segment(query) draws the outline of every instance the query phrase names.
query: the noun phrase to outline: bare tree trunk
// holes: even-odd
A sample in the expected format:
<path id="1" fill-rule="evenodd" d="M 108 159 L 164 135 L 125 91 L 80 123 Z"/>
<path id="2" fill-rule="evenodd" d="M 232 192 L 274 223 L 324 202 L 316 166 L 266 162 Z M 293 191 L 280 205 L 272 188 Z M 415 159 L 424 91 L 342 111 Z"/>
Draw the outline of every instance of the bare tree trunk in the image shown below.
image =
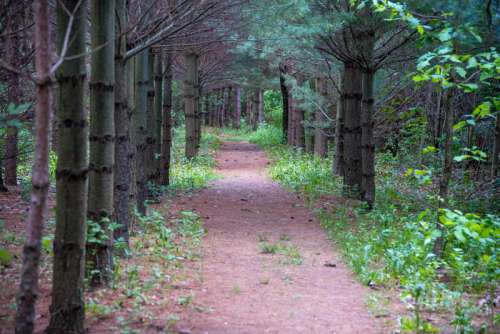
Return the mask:
<path id="1" fill-rule="evenodd" d="M 240 86 L 236 86 L 235 89 L 235 99 L 234 103 L 235 107 L 233 122 L 233 126 L 236 130 L 240 128 L 241 114 L 241 90 Z"/>
<path id="2" fill-rule="evenodd" d="M 288 142 L 289 114 L 289 91 L 285 81 L 286 67 L 284 66 L 280 66 L 280 87 L 281 91 L 283 108 L 282 119 L 282 126 L 283 138 L 284 142 Z"/>
<path id="3" fill-rule="evenodd" d="M 52 301 L 50 309 L 50 322 L 46 332 L 52 334 L 75 333 L 84 333 L 84 302 L 83 295 L 87 202 L 88 150 L 88 131 L 87 116 L 84 104 L 85 82 L 86 76 L 85 57 L 81 56 L 86 50 L 85 45 L 87 21 L 87 2 L 79 0 L 62 0 L 57 2 L 57 22 L 59 41 L 59 51 L 63 46 L 64 37 L 70 20 L 66 10 L 74 14 L 74 19 L 69 40 L 66 57 L 76 57 L 70 60 L 64 60 L 58 72 L 59 94 L 60 101 L 58 111 L 58 158 L 56 174 L 56 224 L 54 242 L 54 251 Z"/>
<path id="4" fill-rule="evenodd" d="M 233 118 L 231 114 L 231 101 L 232 91 L 232 87 L 228 87 L 226 90 L 226 93 L 224 101 L 224 114 L 225 116 L 224 121 L 224 125 L 225 127 L 229 127 Z"/>
<path id="5" fill-rule="evenodd" d="M 219 89 L 218 92 L 216 106 L 216 125 L 219 129 L 220 128 L 223 126 L 223 103 L 224 91 L 223 89 Z"/>
<path id="6" fill-rule="evenodd" d="M 258 123 L 261 124 L 265 122 L 264 106 L 263 93 L 262 89 L 258 89 L 257 94 L 258 113 Z"/>
<path id="7" fill-rule="evenodd" d="M 113 191 L 114 185 L 113 181 L 115 128 L 114 121 L 114 98 L 115 76 L 114 64 L 115 58 L 115 45 L 111 43 L 105 44 L 114 39 L 115 35 L 115 0 L 106 1 L 92 0 L 91 11 L 92 30 L 91 28 L 92 48 L 97 50 L 92 53 L 91 66 L 90 97 L 91 104 L 90 109 L 90 154 L 89 177 L 88 216 L 90 220 L 100 225 L 104 238 L 97 243 L 87 243 L 87 275 L 90 279 L 91 285 L 96 286 L 110 285 L 113 277 L 113 237 L 109 225 L 113 216 Z M 98 50 L 98 46 L 105 45 Z"/>
<path id="8" fill-rule="evenodd" d="M 439 205 L 441 207 L 447 207 L 448 205 L 449 182 L 453 171 L 453 158 L 452 154 L 453 134 L 453 125 L 454 121 L 453 117 L 454 107 L 454 89 L 448 89 L 445 93 L 443 104 L 445 109 L 444 116 L 445 116 L 444 123 L 444 133 L 445 137 L 444 150 L 444 160 L 441 178 L 439 184 L 439 198 L 440 196 Z M 443 249 L 443 238 L 439 236 L 434 245 L 434 254 L 439 257 L 442 255 Z M 438 220 L 438 226 L 441 230 L 441 225 Z"/>
<path id="9" fill-rule="evenodd" d="M 32 172 L 32 187 L 29 218 L 27 222 L 26 239 L 23 251 L 23 258 L 22 271 L 18 299 L 15 329 L 16 334 L 29 334 L 33 333 L 35 318 L 35 306 L 38 295 L 39 264 L 41 251 L 41 242 L 43 227 L 47 217 L 47 206 L 48 192 L 50 184 L 48 163 L 49 159 L 52 118 L 51 101 L 52 83 L 49 77 L 51 63 L 50 58 L 49 6 L 47 0 L 36 0 L 34 4 L 35 38 L 35 67 L 37 76 L 40 80 L 36 84 L 35 136 L 35 154 Z"/>
<path id="10" fill-rule="evenodd" d="M 7 30 L 8 32 L 5 46 L 7 62 L 15 68 L 19 68 L 21 65 L 22 58 L 18 35 L 21 24 L 21 18 L 19 5 L 12 3 L 7 14 Z M 5 184 L 14 186 L 17 185 L 17 168 L 19 151 L 18 148 L 18 128 L 14 125 L 7 125 L 5 140 Z M 21 102 L 21 98 L 22 92 L 20 82 L 19 75 L 13 73 L 8 76 L 8 89 L 7 96 L 8 102 L 18 106 Z M 8 119 L 15 119 L 20 115 L 7 115 Z"/>
<path id="11" fill-rule="evenodd" d="M 154 164 L 155 168 L 154 175 L 154 179 L 155 183 L 160 184 L 161 168 L 161 160 L 160 158 L 162 150 L 161 151 L 162 141 L 162 125 L 163 113 L 162 109 L 163 97 L 163 92 L 162 88 L 163 84 L 163 53 L 160 49 L 160 52 L 155 55 L 154 62 L 154 87 L 155 91 L 154 98 L 154 111 L 156 120 L 155 123 L 155 134 L 154 139 L 155 143 L 154 158 Z"/>
<path id="12" fill-rule="evenodd" d="M 345 111 L 345 96 L 346 76 L 344 71 L 341 76 L 341 92 L 337 106 L 337 110 L 335 132 L 335 145 L 334 164 L 333 168 L 336 175 L 344 177 L 345 164 L 344 149 L 344 133 Z"/>
<path id="13" fill-rule="evenodd" d="M 155 127 L 156 123 L 155 110 L 155 100 L 154 77 L 154 59 L 156 56 L 151 49 L 148 56 L 148 74 L 147 97 L 146 132 L 146 163 L 147 197 L 151 199 L 154 194 L 150 192 L 149 186 L 155 183 L 155 173 L 156 169 L 155 162 Z"/>
<path id="14" fill-rule="evenodd" d="M 162 160 L 161 183 L 163 185 L 169 185 L 170 175 L 171 153 L 172 139 L 171 130 L 172 120 L 171 116 L 172 108 L 172 57 L 171 53 L 166 53 L 164 59 L 164 88 L 163 111 L 163 126 L 162 149 L 161 162 Z"/>
<path id="15" fill-rule="evenodd" d="M 373 131 L 374 123 L 372 118 L 374 101 L 373 93 L 374 75 L 373 71 L 369 70 L 363 71 L 362 87 L 363 91 L 362 110 L 361 118 L 362 134 L 361 144 L 362 146 L 362 183 L 361 188 L 363 200 L 372 208 L 375 200 L 375 157 L 373 135 Z"/>
<path id="16" fill-rule="evenodd" d="M 361 106 L 362 88 L 361 71 L 355 64 L 349 63 L 345 63 L 345 81 L 344 94 L 346 111 L 345 112 L 344 135 L 344 157 L 345 161 L 344 176 L 345 195 L 349 197 L 360 199 L 362 178 L 362 165 L 361 142 L 362 137 L 361 124 Z"/>
<path id="17" fill-rule="evenodd" d="M 6 187 L 4 183 L 3 172 L 3 159 L 1 155 L 0 158 L 0 192 L 8 192 L 8 188 Z"/>
<path id="18" fill-rule="evenodd" d="M 145 202 L 147 198 L 147 190 L 146 185 L 147 181 L 146 164 L 147 155 L 146 150 L 147 145 L 146 142 L 147 137 L 146 133 L 147 123 L 147 108 L 149 77 L 148 73 L 149 69 L 149 60 L 148 58 L 149 50 L 145 50 L 136 56 L 135 73 L 136 90 L 135 99 L 135 106 L 133 116 L 133 121 L 135 129 L 135 135 L 134 135 L 136 151 L 135 167 L 137 211 L 144 216 L 146 212 Z"/>
<path id="19" fill-rule="evenodd" d="M 246 119 L 248 126 L 252 127 L 252 98 L 251 91 L 249 90 L 247 90 L 246 97 Z"/>
<path id="20" fill-rule="evenodd" d="M 500 113 L 497 113 L 496 117 L 495 138 L 494 146 L 493 151 L 492 157 L 491 174 L 491 178 L 494 179 L 498 176 L 499 167 L 500 145 Z"/>
<path id="21" fill-rule="evenodd" d="M 133 60 L 129 61 L 127 65 L 124 58 L 126 51 L 126 43 L 127 15 L 126 0 L 116 0 L 117 24 L 116 30 L 115 75 L 115 135 L 116 136 L 115 149 L 114 190 L 114 219 L 119 226 L 114 232 L 114 238 L 129 245 L 129 230 L 131 217 L 130 212 L 130 201 L 132 177 L 131 170 L 131 153 L 132 153 L 130 128 L 132 115 L 129 100 L 132 96 L 128 96 L 128 83 L 133 80 L 127 66 L 132 66 Z"/>
<path id="22" fill-rule="evenodd" d="M 292 92 L 289 91 L 288 96 L 288 133 L 287 131 L 288 137 L 288 145 L 293 146 L 295 146 L 296 142 L 295 143 L 296 137 L 296 116 L 294 98 L 293 100 Z"/>
<path id="23" fill-rule="evenodd" d="M 260 106 L 259 105 L 259 95 L 257 90 L 256 89 L 252 95 L 252 120 L 251 124 L 254 131 L 257 130 L 258 126 L 259 110 Z"/>
<path id="24" fill-rule="evenodd" d="M 317 156 L 321 157 L 325 157 L 327 154 L 327 138 L 325 134 L 325 127 L 327 120 L 325 116 L 321 110 L 318 107 L 315 112 L 314 133 L 314 152 Z M 325 79 L 319 77 L 316 81 L 316 90 L 326 101 L 326 84 Z"/>
<path id="25" fill-rule="evenodd" d="M 196 117 L 198 106 L 197 97 L 198 91 L 197 87 L 198 65 L 198 55 L 192 53 L 185 55 L 186 68 L 187 66 L 186 77 L 184 85 L 185 114 L 186 132 L 186 139 L 185 154 L 187 158 L 193 158 L 197 155 L 196 132 Z"/>
<path id="26" fill-rule="evenodd" d="M 210 126 L 210 94 L 208 91 L 204 96 L 203 100 L 204 104 L 203 117 L 203 122 L 205 126 Z"/>

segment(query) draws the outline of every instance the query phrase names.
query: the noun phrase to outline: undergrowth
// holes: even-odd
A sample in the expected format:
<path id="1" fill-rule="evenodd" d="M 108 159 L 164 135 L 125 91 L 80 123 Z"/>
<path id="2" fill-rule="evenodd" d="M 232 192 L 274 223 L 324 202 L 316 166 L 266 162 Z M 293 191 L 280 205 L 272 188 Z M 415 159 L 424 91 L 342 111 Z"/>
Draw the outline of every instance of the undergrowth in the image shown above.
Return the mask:
<path id="1" fill-rule="evenodd" d="M 445 328 L 456 333 L 495 333 L 500 319 L 494 304 L 500 277 L 500 263 L 498 256 L 500 229 L 500 216 L 483 213 L 465 213 L 457 209 L 470 209 L 466 204 L 461 205 L 459 193 L 452 200 L 454 207 L 448 210 L 437 210 L 430 187 L 405 174 L 400 161 L 387 154 L 382 153 L 377 155 L 377 201 L 374 209 L 370 212 L 360 203 L 342 201 L 335 197 L 341 189 L 341 180 L 332 173 L 331 160 L 318 158 L 283 145 L 277 145 L 280 128 L 265 125 L 250 136 L 250 141 L 258 144 L 267 150 L 274 163 L 269 169 L 271 176 L 284 186 L 303 195 L 308 203 L 313 207 L 329 237 L 338 247 L 349 266 L 364 284 L 374 287 L 399 288 L 403 302 L 408 306 L 409 316 L 400 318 L 400 331 L 408 333 L 433 333 Z M 437 238 L 442 235 L 445 242 L 444 254 L 439 258 L 434 255 L 433 246 Z M 443 226 L 443 230 L 436 228 L 438 219 Z"/>

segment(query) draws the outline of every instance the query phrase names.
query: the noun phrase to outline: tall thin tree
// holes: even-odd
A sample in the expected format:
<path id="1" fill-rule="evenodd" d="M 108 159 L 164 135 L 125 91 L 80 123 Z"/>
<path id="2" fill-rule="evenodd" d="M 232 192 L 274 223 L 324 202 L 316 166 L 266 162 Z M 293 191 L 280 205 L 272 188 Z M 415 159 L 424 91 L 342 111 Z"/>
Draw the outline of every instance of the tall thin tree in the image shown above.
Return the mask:
<path id="1" fill-rule="evenodd" d="M 47 0 L 36 0 L 34 4 L 35 38 L 35 67 L 37 79 L 36 84 L 35 137 L 35 154 L 32 172 L 32 187 L 30 212 L 27 224 L 26 242 L 23 251 L 23 262 L 16 318 L 16 334 L 29 334 L 33 332 L 35 319 L 35 305 L 38 294 L 39 263 L 41 250 L 41 241 L 43 226 L 47 218 L 47 208 L 48 192 L 50 184 L 48 163 L 49 157 L 52 119 L 51 100 L 52 81 L 50 77 L 50 57 L 49 6 Z"/>
<path id="2" fill-rule="evenodd" d="M 67 48 L 66 55 L 57 75 L 59 85 L 58 130 L 58 158 L 56 172 L 56 224 L 54 242 L 54 252 L 52 302 L 50 309 L 50 322 L 46 332 L 51 334 L 76 333 L 84 333 L 84 303 L 83 294 L 87 201 L 88 155 L 88 123 L 84 103 L 84 96 L 86 76 L 85 59 L 85 49 L 87 18 L 87 2 L 83 0 L 59 0 L 57 4 L 57 22 L 60 52 Z M 66 34 L 69 28 L 70 33 Z"/>
<path id="3" fill-rule="evenodd" d="M 113 258 L 112 254 L 113 244 L 113 235 L 110 225 L 113 216 L 114 160 L 115 128 L 114 124 L 115 52 L 115 0 L 102 1 L 98 0 L 92 0 L 91 7 L 91 20 L 92 24 L 91 35 L 92 54 L 91 63 L 90 96 L 90 151 L 89 174 L 88 219 L 101 227 L 99 234 L 94 236 L 93 241 L 87 244 L 87 268 L 90 281 L 94 286 L 109 285 L 112 279 Z"/>

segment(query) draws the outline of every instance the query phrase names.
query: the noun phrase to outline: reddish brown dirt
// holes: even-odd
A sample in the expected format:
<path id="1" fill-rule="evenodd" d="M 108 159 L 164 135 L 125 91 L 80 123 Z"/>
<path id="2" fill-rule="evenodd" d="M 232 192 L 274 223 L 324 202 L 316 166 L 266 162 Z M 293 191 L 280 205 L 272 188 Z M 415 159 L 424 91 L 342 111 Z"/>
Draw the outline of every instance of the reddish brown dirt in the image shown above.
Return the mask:
<path id="1" fill-rule="evenodd" d="M 296 195 L 286 191 L 266 175 L 265 168 L 269 163 L 264 153 L 254 145 L 246 143 L 224 143 L 217 156 L 217 171 L 224 177 L 188 200 L 181 200 L 174 204 L 174 210 L 193 210 L 203 217 L 208 233 L 204 240 L 204 253 L 202 268 L 202 282 L 198 287 L 192 287 L 193 303 L 203 306 L 206 312 L 188 311 L 177 325 L 179 332 L 193 333 L 387 333 L 381 319 L 375 319 L 364 306 L 369 290 L 355 281 L 351 273 L 342 263 L 339 255 L 332 248 L 319 224 Z M 264 239 L 269 243 L 280 243 L 296 246 L 304 262 L 299 265 L 283 263 L 286 257 L 278 254 L 262 254 L 261 244 Z M 336 264 L 336 267 L 327 267 L 325 263 Z"/>
<path id="2" fill-rule="evenodd" d="M 337 333 L 341 334 L 360 333 L 390 333 L 384 319 L 373 316 L 365 306 L 370 290 L 356 282 L 349 270 L 342 264 L 340 256 L 334 251 L 318 223 L 297 195 L 286 191 L 266 175 L 265 168 L 270 163 L 263 152 L 254 145 L 243 143 L 224 143 L 217 156 L 217 171 L 222 177 L 208 188 L 190 196 L 186 195 L 176 199 L 170 208 L 172 217 L 180 210 L 193 210 L 203 218 L 207 233 L 203 243 L 203 257 L 201 261 L 187 261 L 183 267 L 176 270 L 168 269 L 169 274 L 178 277 L 152 292 L 156 295 L 140 312 L 153 315 L 152 322 L 143 321 L 141 316 L 127 309 L 99 318 L 89 316 L 87 320 L 88 333 L 121 333 L 117 319 L 119 315 L 130 321 L 130 327 L 141 333 L 226 334 L 267 333 Z M 14 302 L 18 284 L 22 242 L 4 244 L 16 257 L 12 266 L 0 268 L 0 334 L 13 332 Z M 22 239 L 28 204 L 21 201 L 17 190 L 0 196 L 0 218 L 6 222 L 4 228 Z M 37 333 L 41 333 L 47 324 L 50 298 L 50 256 L 43 255 L 40 285 L 40 299 L 37 305 Z M 269 244 L 279 244 L 297 247 L 303 264 L 287 264 L 288 258 L 281 254 L 263 254 L 260 249 L 264 239 Z M 88 296 L 100 295 L 101 303 L 109 305 L 124 296 L 109 289 L 93 293 Z M 179 300 L 191 295 L 188 305 L 180 305 Z M 169 317 L 174 315 L 177 320 L 167 325 Z M 130 259 L 131 264 L 141 262 L 141 258 Z M 167 331 L 167 327 L 175 327 L 175 331 Z M 336 267 L 325 266 L 326 262 Z"/>

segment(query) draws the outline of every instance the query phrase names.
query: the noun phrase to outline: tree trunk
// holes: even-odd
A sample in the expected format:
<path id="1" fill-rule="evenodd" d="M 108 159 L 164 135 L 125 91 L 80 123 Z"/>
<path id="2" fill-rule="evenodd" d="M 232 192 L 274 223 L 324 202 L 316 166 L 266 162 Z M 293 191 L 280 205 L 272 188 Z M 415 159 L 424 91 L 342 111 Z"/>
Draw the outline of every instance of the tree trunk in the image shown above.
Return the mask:
<path id="1" fill-rule="evenodd" d="M 235 92 L 234 96 L 235 98 L 234 103 L 235 109 L 234 111 L 233 126 L 235 129 L 239 129 L 241 124 L 241 90 L 240 86 L 236 86 L 235 88 Z"/>
<path id="2" fill-rule="evenodd" d="M 57 2 L 57 22 L 59 41 L 59 50 L 61 50 L 69 20 L 66 10 L 75 13 L 67 50 L 66 57 L 77 57 L 63 62 L 57 75 L 59 85 L 58 132 L 58 158 L 56 174 L 56 223 L 54 245 L 52 304 L 50 308 L 50 322 L 46 332 L 52 334 L 75 333 L 84 333 L 84 304 L 83 293 L 87 205 L 88 147 L 88 130 L 87 117 L 84 104 L 85 80 L 86 76 L 85 57 L 81 56 L 86 50 L 87 4 L 85 0 L 62 0 Z"/>
<path id="3" fill-rule="evenodd" d="M 147 97 L 146 132 L 146 173 L 147 173 L 146 177 L 147 183 L 146 187 L 147 197 L 151 199 L 154 194 L 150 192 L 150 186 L 155 183 L 155 173 L 156 169 L 155 162 L 155 127 L 156 123 L 155 110 L 155 99 L 154 76 L 154 58 L 156 57 L 150 49 L 148 57 L 148 74 Z"/>
<path id="4" fill-rule="evenodd" d="M 358 67 L 351 63 L 345 63 L 345 84 L 344 91 L 345 105 L 344 142 L 344 157 L 345 161 L 344 176 L 345 195 L 349 197 L 361 199 L 360 195 L 362 179 L 362 165 L 361 142 L 362 137 L 361 124 L 361 107 L 362 87 L 361 72 Z"/>
<path id="5" fill-rule="evenodd" d="M 196 132 L 196 116 L 198 107 L 197 98 L 198 91 L 197 87 L 198 65 L 198 55 L 191 53 L 185 56 L 186 67 L 187 67 L 184 85 L 185 114 L 186 136 L 185 156 L 190 159 L 195 157 L 197 155 Z"/>
<path id="6" fill-rule="evenodd" d="M 155 124 L 155 134 L 154 138 L 155 144 L 154 158 L 155 166 L 154 177 L 154 181 L 156 184 L 160 184 L 161 168 L 161 160 L 160 158 L 162 150 L 161 148 L 162 144 L 162 125 L 163 113 L 162 109 L 163 99 L 163 92 L 162 88 L 163 84 L 163 52 L 159 51 L 161 52 L 155 55 L 154 62 L 154 80 L 155 98 L 154 102 L 155 116 L 156 119 Z"/>
<path id="7" fill-rule="evenodd" d="M 22 61 L 21 49 L 19 45 L 19 41 L 18 34 L 21 27 L 21 22 L 20 9 L 13 2 L 10 6 L 12 12 L 7 15 L 7 30 L 8 32 L 5 47 L 7 62 L 15 68 L 20 68 Z M 17 185 L 17 168 L 19 151 L 18 148 L 18 127 L 15 125 L 7 125 L 5 139 L 5 184 L 14 186 Z M 8 87 L 7 98 L 8 102 L 18 106 L 21 102 L 21 97 L 22 93 L 19 74 L 11 73 L 8 77 Z M 7 115 L 7 119 L 12 120 L 21 116 L 19 115 Z"/>
<path id="8" fill-rule="evenodd" d="M 280 87 L 281 91 L 283 108 L 282 117 L 282 123 L 283 141 L 288 143 L 288 132 L 289 124 L 288 126 L 289 121 L 288 116 L 289 118 L 289 93 L 285 78 L 286 70 L 286 66 L 280 66 Z"/>
<path id="9" fill-rule="evenodd" d="M 288 97 L 288 129 L 287 133 L 288 139 L 288 145 L 293 146 L 295 146 L 296 136 L 296 120 L 295 105 L 293 97 L 291 92 L 289 90 Z"/>
<path id="10" fill-rule="evenodd" d="M 219 89 L 217 97 L 216 110 L 216 125 L 219 129 L 220 128 L 222 127 L 223 113 L 222 115 L 223 109 L 223 97 L 224 91 L 223 89 Z"/>
<path id="11" fill-rule="evenodd" d="M 113 258 L 112 254 L 113 242 L 112 232 L 109 227 L 113 214 L 113 192 L 114 144 L 115 137 L 114 118 L 114 97 L 115 75 L 114 67 L 115 55 L 115 47 L 113 43 L 107 43 L 115 38 L 115 15 L 109 15 L 115 12 L 115 0 L 106 1 L 92 0 L 91 30 L 92 48 L 97 50 L 92 53 L 91 66 L 90 97 L 90 138 L 89 190 L 88 203 L 88 219 L 100 225 L 104 238 L 97 243 L 93 242 L 87 244 L 87 275 L 90 279 L 90 284 L 94 286 L 110 285 L 113 277 Z M 107 44 L 99 49 L 97 48 L 103 44 Z"/>
<path id="12" fill-rule="evenodd" d="M 372 208 L 375 200 L 375 157 L 373 135 L 373 129 L 374 123 L 372 118 L 374 101 L 373 93 L 374 75 L 373 71 L 368 69 L 362 73 L 362 84 L 363 94 L 361 119 L 362 133 L 361 146 L 362 144 L 362 183 L 361 188 L 363 200 Z"/>
<path id="13" fill-rule="evenodd" d="M 197 77 L 196 85 L 196 89 L 197 93 L 196 96 L 196 100 L 195 127 L 195 134 L 196 148 L 196 152 L 199 152 L 199 150 L 201 142 L 202 129 L 201 125 L 202 121 L 202 107 L 201 100 L 202 92 L 202 88 L 198 81 L 199 75 Z"/>
<path id="14" fill-rule="evenodd" d="M 172 104 L 172 57 L 171 53 L 165 53 L 164 64 L 165 69 L 164 74 L 164 88 L 163 111 L 163 126 L 162 149 L 161 162 L 162 160 L 161 183 L 163 185 L 169 185 L 170 175 L 171 153 L 172 139 L 171 130 L 172 118 L 171 120 Z"/>
<path id="15" fill-rule="evenodd" d="M 129 108 L 128 84 L 133 78 L 129 78 L 129 73 L 127 66 L 132 66 L 132 61 L 129 61 L 127 65 L 124 58 L 126 51 L 126 47 L 127 11 L 126 0 L 116 0 L 117 24 L 116 32 L 115 71 L 115 112 L 114 116 L 115 124 L 115 138 L 116 136 L 115 149 L 114 190 L 114 219 L 119 226 L 114 232 L 114 238 L 129 245 L 130 209 L 130 201 L 132 177 L 131 172 L 131 140 L 130 136 L 131 120 L 131 108 Z"/>
<path id="16" fill-rule="evenodd" d="M 210 126 L 210 94 L 208 91 L 204 96 L 203 100 L 204 104 L 203 117 L 203 122 L 205 126 Z"/>
<path id="17" fill-rule="evenodd" d="M 335 145 L 334 164 L 333 169 L 335 174 L 339 176 L 344 176 L 345 165 L 344 150 L 344 135 L 345 127 L 344 129 L 345 115 L 345 96 L 346 76 L 344 71 L 341 76 L 341 93 L 337 105 L 337 109 L 335 131 Z"/>
<path id="18" fill-rule="evenodd" d="M 35 153 L 32 171 L 32 187 L 29 217 L 27 222 L 26 239 L 23 251 L 23 258 L 22 271 L 18 299 L 15 329 L 16 334 L 29 334 L 33 333 L 35 318 L 35 305 L 38 295 L 39 262 L 41 253 L 41 242 L 43 227 L 47 217 L 47 202 L 50 183 L 49 174 L 49 157 L 52 119 L 51 101 L 52 82 L 49 77 L 51 63 L 49 49 L 50 42 L 49 19 L 49 8 L 47 0 L 36 0 L 34 4 L 35 38 L 35 66 L 37 77 L 41 79 L 36 84 L 35 136 Z"/>
<path id="19" fill-rule="evenodd" d="M 500 149 L 500 113 L 497 113 L 496 117 L 495 138 L 494 146 L 493 151 L 492 157 L 491 174 L 491 178 L 494 179 L 498 176 L 499 167 Z"/>
<path id="20" fill-rule="evenodd" d="M 439 184 L 439 207 L 444 208 L 448 206 L 448 201 L 449 183 L 453 169 L 453 156 L 452 152 L 453 138 L 453 125 L 454 121 L 453 117 L 454 107 L 453 102 L 455 93 L 453 89 L 447 89 L 445 93 L 443 104 L 445 109 L 444 114 L 444 133 L 445 137 L 444 148 L 444 160 L 441 178 Z M 436 240 L 434 247 L 434 254 L 439 258 L 442 254 L 444 245 L 442 236 Z M 438 220 L 438 228 L 441 229 L 441 225 Z"/>
<path id="21" fill-rule="evenodd" d="M 259 94 L 257 89 L 253 94 L 252 97 L 253 102 L 252 103 L 252 123 L 251 121 L 252 128 L 254 131 L 257 130 L 258 126 L 259 112 L 260 107 L 259 98 Z"/>
<path id="22" fill-rule="evenodd" d="M 225 116 L 224 121 L 224 125 L 225 127 L 229 127 L 232 119 L 233 119 L 232 115 L 231 114 L 231 103 L 232 87 L 229 87 L 226 89 L 226 93 L 224 101 L 224 114 Z"/>
<path id="23" fill-rule="evenodd" d="M 314 133 L 314 154 L 320 157 L 325 157 L 327 154 L 327 138 L 325 134 L 325 127 L 327 123 L 327 120 L 323 112 L 318 108 L 317 108 L 315 112 Z M 327 97 L 326 88 L 326 84 L 325 79 L 319 77 L 316 81 L 316 90 L 326 101 Z"/>
<path id="24" fill-rule="evenodd" d="M 257 92 L 257 96 L 258 112 L 258 123 L 261 124 L 265 122 L 264 106 L 263 93 L 263 92 L 260 88 Z"/>
<path id="25" fill-rule="evenodd" d="M 302 99 L 298 100 L 294 109 L 295 119 L 294 123 L 295 129 L 295 146 L 298 148 L 305 149 L 305 131 L 304 127 L 305 113 L 304 109 L 300 105 L 303 101 Z M 303 74 L 299 74 L 297 80 L 297 84 L 301 87 L 304 82 Z"/>
<path id="26" fill-rule="evenodd" d="M 147 146 L 146 141 L 147 137 L 146 133 L 147 123 L 147 108 L 149 77 L 148 73 L 149 69 L 149 60 L 148 58 L 149 50 L 144 50 L 136 56 L 135 73 L 136 90 L 135 99 L 135 106 L 133 116 L 133 121 L 135 129 L 135 133 L 134 137 L 136 150 L 135 160 L 136 193 L 137 209 L 140 214 L 145 215 L 146 211 L 145 202 L 147 198 L 147 190 L 146 186 L 147 182 L 146 163 L 147 156 L 146 151 Z"/>
<path id="27" fill-rule="evenodd" d="M 3 159 L 1 155 L 0 158 L 0 192 L 8 192 L 8 188 L 6 187 L 4 183 L 3 172 Z"/>

